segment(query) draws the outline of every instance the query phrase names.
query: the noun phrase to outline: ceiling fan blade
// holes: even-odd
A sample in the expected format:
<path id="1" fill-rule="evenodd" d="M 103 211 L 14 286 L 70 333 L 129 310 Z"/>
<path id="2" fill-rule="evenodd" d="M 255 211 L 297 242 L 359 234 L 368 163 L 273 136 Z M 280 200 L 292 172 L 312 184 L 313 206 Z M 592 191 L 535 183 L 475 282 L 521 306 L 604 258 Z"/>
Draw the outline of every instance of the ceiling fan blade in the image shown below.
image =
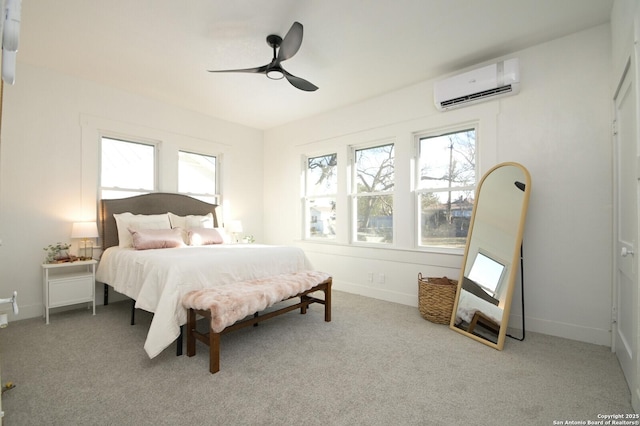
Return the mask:
<path id="1" fill-rule="evenodd" d="M 292 26 L 284 38 L 281 44 L 279 49 L 277 58 L 278 62 L 286 60 L 292 57 L 296 54 L 300 47 L 302 42 L 303 34 L 303 26 L 298 22 L 294 22 Z"/>
<path id="2" fill-rule="evenodd" d="M 306 91 L 314 91 L 318 89 L 318 87 L 308 81 L 301 78 L 295 76 L 282 69 L 283 72 L 287 80 L 295 87 L 301 90 Z"/>
<path id="3" fill-rule="evenodd" d="M 208 72 L 217 73 L 228 73 L 233 72 L 254 73 L 266 73 L 267 68 L 268 70 L 268 65 L 264 65 L 264 66 L 252 68 L 244 69 L 221 70 L 207 70 Z"/>

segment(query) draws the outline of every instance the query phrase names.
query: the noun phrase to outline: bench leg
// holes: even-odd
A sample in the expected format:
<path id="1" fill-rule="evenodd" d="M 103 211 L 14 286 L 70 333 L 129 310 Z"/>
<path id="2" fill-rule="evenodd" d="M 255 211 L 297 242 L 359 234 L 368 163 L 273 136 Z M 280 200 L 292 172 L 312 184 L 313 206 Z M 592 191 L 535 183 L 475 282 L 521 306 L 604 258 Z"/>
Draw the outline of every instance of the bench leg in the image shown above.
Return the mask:
<path id="1" fill-rule="evenodd" d="M 194 334 L 196 325 L 196 314 L 193 309 L 189 309 L 187 316 L 187 356 L 191 357 L 196 354 L 195 342 L 195 338 Z"/>
<path id="2" fill-rule="evenodd" d="M 176 341 L 176 356 L 181 356 L 183 353 L 183 339 L 185 326 L 180 326 L 180 333 Z"/>
<path id="3" fill-rule="evenodd" d="M 332 281 L 329 281 L 324 289 L 324 297 L 325 301 L 324 305 L 325 311 L 325 322 L 330 322 L 331 320 L 331 289 Z"/>
<path id="4" fill-rule="evenodd" d="M 220 333 L 216 333 L 211 330 L 209 332 L 210 341 L 209 343 L 210 349 L 209 347 L 210 353 L 210 373 L 212 374 L 217 373 L 220 369 L 220 364 L 219 360 L 220 356 Z"/>

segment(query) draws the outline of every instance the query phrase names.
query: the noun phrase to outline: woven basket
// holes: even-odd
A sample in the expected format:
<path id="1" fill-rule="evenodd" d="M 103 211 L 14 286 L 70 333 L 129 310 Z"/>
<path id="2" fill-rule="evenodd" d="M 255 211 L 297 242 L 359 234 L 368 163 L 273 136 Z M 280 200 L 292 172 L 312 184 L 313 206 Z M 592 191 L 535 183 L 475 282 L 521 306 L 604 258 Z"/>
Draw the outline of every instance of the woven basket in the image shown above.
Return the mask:
<path id="1" fill-rule="evenodd" d="M 420 272 L 418 276 L 419 296 L 419 306 L 420 314 L 426 319 L 432 322 L 440 324 L 449 324 L 451 318 L 457 287 L 457 281 L 449 279 L 446 277 L 439 278 L 433 277 L 424 278 Z"/>

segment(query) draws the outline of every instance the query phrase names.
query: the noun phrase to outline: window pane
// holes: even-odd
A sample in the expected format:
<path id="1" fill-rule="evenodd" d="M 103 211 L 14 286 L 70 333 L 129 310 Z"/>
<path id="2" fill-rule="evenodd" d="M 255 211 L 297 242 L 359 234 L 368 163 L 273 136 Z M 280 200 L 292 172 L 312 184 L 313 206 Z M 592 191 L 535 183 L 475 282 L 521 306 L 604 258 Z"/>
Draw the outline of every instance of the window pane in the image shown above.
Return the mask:
<path id="1" fill-rule="evenodd" d="M 306 194 L 308 196 L 329 195 L 337 193 L 337 154 L 331 154 L 329 155 L 309 158 L 307 162 Z"/>
<path id="2" fill-rule="evenodd" d="M 356 197 L 357 225 L 356 240 L 360 242 L 389 243 L 393 242 L 393 195 L 375 195 L 373 196 L 360 196 Z"/>
<path id="3" fill-rule="evenodd" d="M 356 150 L 355 155 L 356 166 L 355 189 L 356 193 L 364 193 L 392 191 L 394 186 L 394 144 L 388 144 L 388 145 Z"/>
<path id="4" fill-rule="evenodd" d="M 306 238 L 324 240 L 333 240 L 337 237 L 335 233 L 336 223 L 337 166 L 337 153 L 314 157 L 309 157 L 306 162 L 305 179 L 305 196 L 304 201 L 306 228 Z"/>
<path id="5" fill-rule="evenodd" d="M 154 157 L 156 148 L 152 145 L 118 140 L 103 137 L 101 145 L 101 186 L 104 188 L 117 188 L 139 190 L 146 192 L 154 190 L 155 174 L 155 161 Z"/>
<path id="6" fill-rule="evenodd" d="M 359 194 L 355 198 L 355 222 L 354 227 L 356 231 L 355 239 L 359 242 L 380 243 L 393 243 L 393 203 L 394 177 L 394 144 L 385 145 L 355 150 L 354 179 L 354 193 Z M 390 194 L 380 194 L 386 192 Z"/>
<path id="7" fill-rule="evenodd" d="M 419 177 L 418 188 L 444 188 L 474 185 L 476 181 L 475 172 L 475 147 L 476 137 L 474 128 L 439 136 L 421 138 L 419 149 L 420 154 L 419 163 Z"/>
<path id="8" fill-rule="evenodd" d="M 453 248 L 464 248 L 471 218 L 474 200 L 472 191 L 442 191 L 440 192 L 429 192 L 420 195 L 420 210 L 421 244 L 429 246 Z"/>
<path id="9" fill-rule="evenodd" d="M 327 239 L 335 239 L 336 235 L 335 233 L 336 211 L 335 212 L 336 202 L 334 197 L 324 197 L 326 198 L 307 199 L 306 216 L 308 219 L 308 237 L 312 238 Z"/>
<path id="10" fill-rule="evenodd" d="M 178 179 L 178 191 L 182 193 L 197 194 L 216 194 L 216 157 L 180 151 L 179 150 Z"/>

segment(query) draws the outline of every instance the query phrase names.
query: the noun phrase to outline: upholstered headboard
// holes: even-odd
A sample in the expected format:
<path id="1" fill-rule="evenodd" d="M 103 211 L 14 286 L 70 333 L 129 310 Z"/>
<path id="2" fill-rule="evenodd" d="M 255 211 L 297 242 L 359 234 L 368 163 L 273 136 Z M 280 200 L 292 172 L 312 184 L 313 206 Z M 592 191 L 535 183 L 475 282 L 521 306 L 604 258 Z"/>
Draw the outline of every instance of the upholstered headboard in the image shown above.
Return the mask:
<path id="1" fill-rule="evenodd" d="M 103 250 L 119 244 L 118 235 L 114 214 L 129 212 L 133 214 L 161 214 L 170 212 L 180 216 L 193 215 L 204 215 L 212 213 L 214 220 L 214 226 L 219 227 L 215 209 L 217 205 L 208 203 L 182 194 L 166 193 L 151 193 L 143 195 L 120 199 L 100 200 L 100 225 L 99 227 Z"/>

